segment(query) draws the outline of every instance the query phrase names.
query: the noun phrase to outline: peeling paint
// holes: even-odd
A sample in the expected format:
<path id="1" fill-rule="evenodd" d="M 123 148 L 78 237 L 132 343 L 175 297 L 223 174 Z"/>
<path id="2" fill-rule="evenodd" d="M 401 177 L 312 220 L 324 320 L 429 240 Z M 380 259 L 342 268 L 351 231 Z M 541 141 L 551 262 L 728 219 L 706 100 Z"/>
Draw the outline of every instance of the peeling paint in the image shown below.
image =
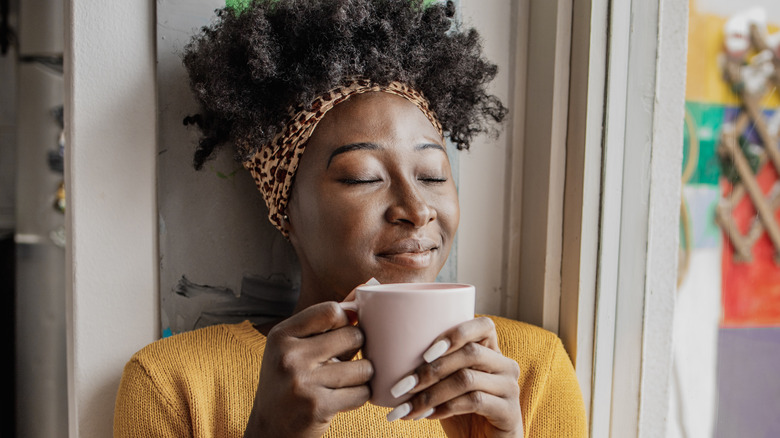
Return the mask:
<path id="1" fill-rule="evenodd" d="M 282 274 L 274 274 L 267 276 L 248 274 L 241 279 L 241 288 L 238 292 L 228 287 L 194 283 L 183 274 L 168 296 L 163 298 L 163 313 L 167 313 L 167 323 L 163 327 L 163 336 L 222 323 L 238 323 L 247 320 L 257 324 L 288 317 L 292 314 L 299 295 L 299 289 L 291 279 Z"/>

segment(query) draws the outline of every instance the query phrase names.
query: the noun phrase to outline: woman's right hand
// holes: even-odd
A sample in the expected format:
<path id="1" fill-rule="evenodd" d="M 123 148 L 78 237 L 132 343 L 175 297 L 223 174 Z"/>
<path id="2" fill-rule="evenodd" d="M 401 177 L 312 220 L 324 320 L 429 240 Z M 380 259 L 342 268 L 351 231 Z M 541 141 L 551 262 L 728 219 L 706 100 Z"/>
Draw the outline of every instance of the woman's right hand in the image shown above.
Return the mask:
<path id="1" fill-rule="evenodd" d="M 321 437 L 327 430 L 331 420 L 338 412 L 358 408 L 368 401 L 370 394 L 368 383 L 373 374 L 373 367 L 367 359 L 351 361 L 352 357 L 363 344 L 364 338 L 361 330 L 352 325 L 345 311 L 335 302 L 324 302 L 310 307 L 276 325 L 268 334 L 256 396 L 244 437 Z"/>

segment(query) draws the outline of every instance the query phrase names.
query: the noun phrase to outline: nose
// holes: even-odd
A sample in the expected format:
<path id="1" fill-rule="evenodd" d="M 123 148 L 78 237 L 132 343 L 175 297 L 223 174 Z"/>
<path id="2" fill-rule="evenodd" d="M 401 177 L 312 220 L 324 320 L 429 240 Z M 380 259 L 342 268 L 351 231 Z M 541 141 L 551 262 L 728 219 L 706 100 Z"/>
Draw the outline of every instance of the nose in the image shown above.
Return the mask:
<path id="1" fill-rule="evenodd" d="M 386 218 L 390 223 L 397 224 L 408 224 L 418 229 L 435 220 L 437 216 L 436 209 L 432 207 L 418 187 L 413 183 L 402 182 L 395 184 L 393 192 L 393 199 L 386 212 Z"/>

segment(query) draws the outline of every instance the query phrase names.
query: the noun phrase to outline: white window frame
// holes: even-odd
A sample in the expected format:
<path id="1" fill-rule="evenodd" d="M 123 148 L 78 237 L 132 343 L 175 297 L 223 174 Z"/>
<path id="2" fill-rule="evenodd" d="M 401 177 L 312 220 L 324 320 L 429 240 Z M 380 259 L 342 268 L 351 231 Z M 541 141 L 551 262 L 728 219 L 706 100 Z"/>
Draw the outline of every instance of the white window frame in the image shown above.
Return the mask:
<path id="1" fill-rule="evenodd" d="M 559 333 L 574 363 L 590 416 L 591 436 L 663 436 L 667 411 L 677 255 L 679 202 L 688 6 L 687 0 L 596 0 L 577 2 L 570 0 L 530 0 L 517 19 L 528 20 L 528 35 L 517 35 L 516 65 L 527 65 L 527 70 L 517 69 L 515 81 L 527 84 L 515 91 L 514 106 L 525 109 L 514 121 L 512 167 L 508 212 L 506 289 L 519 291 L 507 297 L 504 304 L 507 314 Z"/>

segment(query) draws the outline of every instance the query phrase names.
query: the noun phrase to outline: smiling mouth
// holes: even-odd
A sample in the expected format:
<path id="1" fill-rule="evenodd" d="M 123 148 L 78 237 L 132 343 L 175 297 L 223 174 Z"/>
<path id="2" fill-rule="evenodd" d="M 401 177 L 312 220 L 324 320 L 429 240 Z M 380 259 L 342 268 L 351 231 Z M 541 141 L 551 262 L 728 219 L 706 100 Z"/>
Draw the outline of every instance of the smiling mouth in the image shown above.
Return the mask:
<path id="1" fill-rule="evenodd" d="M 440 247 L 433 240 L 427 239 L 420 240 L 412 239 L 407 239 L 396 243 L 386 250 L 376 255 L 380 260 L 411 269 L 423 269 L 431 266 Z"/>

